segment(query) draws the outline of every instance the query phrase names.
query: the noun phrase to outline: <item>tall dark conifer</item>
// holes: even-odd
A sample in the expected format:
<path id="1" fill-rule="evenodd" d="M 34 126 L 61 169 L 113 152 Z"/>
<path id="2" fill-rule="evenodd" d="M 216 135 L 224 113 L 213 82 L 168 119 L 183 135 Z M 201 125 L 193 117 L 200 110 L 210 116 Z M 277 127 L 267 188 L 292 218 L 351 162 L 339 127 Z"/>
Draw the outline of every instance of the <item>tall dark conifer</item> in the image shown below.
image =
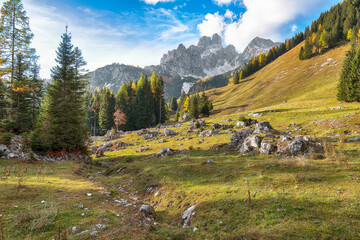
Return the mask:
<path id="1" fill-rule="evenodd" d="M 85 150 L 85 144 L 87 137 L 86 117 L 84 100 L 84 96 L 86 81 L 81 73 L 76 63 L 82 58 L 81 55 L 76 55 L 71 41 L 71 37 L 66 28 L 66 32 L 62 36 L 62 40 L 56 52 L 57 54 L 56 60 L 57 64 L 51 71 L 52 82 L 47 89 L 47 93 L 37 128 L 33 136 L 35 150 L 71 151 L 78 150 Z"/>

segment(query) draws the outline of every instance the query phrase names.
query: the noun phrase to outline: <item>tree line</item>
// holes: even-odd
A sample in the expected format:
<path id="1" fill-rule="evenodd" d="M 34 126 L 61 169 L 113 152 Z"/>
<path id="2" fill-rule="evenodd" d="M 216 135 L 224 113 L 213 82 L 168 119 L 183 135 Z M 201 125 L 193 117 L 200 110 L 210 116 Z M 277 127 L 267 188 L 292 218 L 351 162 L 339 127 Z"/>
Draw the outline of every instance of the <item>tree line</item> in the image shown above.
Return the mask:
<path id="1" fill-rule="evenodd" d="M 193 118 L 197 119 L 202 116 L 203 117 L 208 117 L 210 114 L 211 110 L 213 110 L 213 105 L 212 103 L 205 94 L 204 91 L 201 95 L 198 93 L 192 95 L 188 95 L 184 93 L 183 91 L 179 100 L 179 103 L 175 102 L 177 101 L 174 97 L 171 101 L 170 99 L 171 109 L 175 111 L 176 111 L 175 117 L 175 121 L 179 121 L 181 120 L 183 115 L 186 114 L 189 118 Z M 175 108 L 176 105 L 176 110 Z"/>
<path id="2" fill-rule="evenodd" d="M 164 123 L 168 118 L 167 111 L 168 111 L 164 96 L 164 83 L 162 77 L 158 77 L 155 71 L 149 79 L 146 75 L 142 75 L 138 81 L 126 83 L 121 86 L 116 96 L 112 91 L 105 87 L 101 89 L 96 89 L 94 92 L 88 91 L 86 95 L 87 124 L 93 135 L 102 134 L 116 126 L 122 130 L 136 130 Z"/>
<path id="3" fill-rule="evenodd" d="M 26 15 L 26 13 L 20 0 L 10 0 L 3 3 L 1 10 L 0 25 L 1 23 L 0 34 L 0 125 L 0 129 L 20 133 L 30 131 L 34 128 L 37 117 L 39 113 L 42 95 L 44 90 L 44 81 L 40 79 L 39 74 L 40 67 L 37 62 L 38 58 L 36 54 L 36 50 L 30 46 L 34 36 L 29 25 L 29 19 Z"/>
<path id="4" fill-rule="evenodd" d="M 304 32 L 305 38 L 305 45 L 301 47 L 299 54 L 299 59 L 302 60 L 309 59 L 317 54 L 321 54 L 327 49 L 334 47 L 341 41 L 356 41 L 356 40 L 360 34 L 359 29 L 360 31 L 360 0 L 345 0 L 334 6 L 328 11 L 322 13 L 318 19 L 312 22 L 311 26 L 306 27 Z"/>
<path id="5" fill-rule="evenodd" d="M 86 151 L 86 143 L 88 136 L 84 103 L 84 95 L 87 82 L 87 73 L 83 68 L 86 63 L 79 48 L 72 46 L 71 37 L 67 27 L 56 52 L 56 65 L 51 70 L 51 82 L 45 85 L 43 80 L 39 76 L 40 67 L 37 62 L 36 50 L 30 46 L 34 36 L 30 28 L 29 19 L 26 14 L 21 0 L 8 0 L 3 3 L 0 20 L 1 24 L 0 31 L 0 127 L 0 133 L 11 132 L 16 134 L 31 133 L 31 146 L 34 151 L 41 152 L 61 152 Z"/>
<path id="6" fill-rule="evenodd" d="M 276 59 L 292 49 L 304 40 L 304 34 L 301 32 L 289 39 L 287 39 L 277 47 L 273 47 L 268 51 L 259 55 L 255 57 L 250 61 L 239 71 L 235 71 L 233 76 L 230 80 L 229 83 L 237 84 L 243 79 L 250 76 L 264 67 Z"/>

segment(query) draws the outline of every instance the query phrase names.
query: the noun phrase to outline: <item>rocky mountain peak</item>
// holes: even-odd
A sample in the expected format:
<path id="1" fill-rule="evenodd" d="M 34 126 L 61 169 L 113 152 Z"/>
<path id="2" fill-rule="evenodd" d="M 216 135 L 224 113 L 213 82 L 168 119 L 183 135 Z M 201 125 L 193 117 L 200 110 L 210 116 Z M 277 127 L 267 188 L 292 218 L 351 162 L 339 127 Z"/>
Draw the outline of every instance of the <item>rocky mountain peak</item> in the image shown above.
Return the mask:
<path id="1" fill-rule="evenodd" d="M 197 45 L 197 47 L 204 49 L 205 49 L 209 47 L 217 47 L 221 48 L 223 47 L 222 43 L 222 39 L 221 38 L 218 34 L 214 34 L 212 37 L 205 36 L 201 37 Z"/>

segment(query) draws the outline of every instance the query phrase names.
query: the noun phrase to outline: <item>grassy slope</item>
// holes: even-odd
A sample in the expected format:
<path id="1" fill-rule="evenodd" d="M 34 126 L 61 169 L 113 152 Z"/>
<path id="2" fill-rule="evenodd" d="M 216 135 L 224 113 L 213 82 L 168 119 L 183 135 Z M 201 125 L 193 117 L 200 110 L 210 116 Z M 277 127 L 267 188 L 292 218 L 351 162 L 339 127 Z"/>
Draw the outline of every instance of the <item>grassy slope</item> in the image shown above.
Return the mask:
<path id="1" fill-rule="evenodd" d="M 5 239 L 49 239 L 60 229 L 68 231 L 68 239 L 82 239 L 70 231 L 72 226 L 78 226 L 82 230 L 90 230 L 98 223 L 103 223 L 110 227 L 100 231 L 95 238 L 114 239 L 200 239 L 360 239 L 360 201 L 359 178 L 360 162 L 359 143 L 346 143 L 343 148 L 338 146 L 337 139 L 326 137 L 329 133 L 340 133 L 340 139 L 359 134 L 358 103 L 347 104 L 335 102 L 336 86 L 343 59 L 348 46 L 342 46 L 307 61 L 297 61 L 297 47 L 237 86 L 231 86 L 209 91 L 215 106 L 214 115 L 205 122 L 221 122 L 230 117 L 235 125 L 238 116 L 252 112 L 265 112 L 258 120 L 269 120 L 279 131 L 292 130 L 296 134 L 308 134 L 321 141 L 326 140 L 335 147 L 337 155 L 329 154 L 327 159 L 319 160 L 301 158 L 283 159 L 273 156 L 243 156 L 226 148 L 219 151 L 210 150 L 214 145 L 230 142 L 231 133 L 203 139 L 193 133 L 186 133 L 187 124 L 175 129 L 177 136 L 164 138 L 168 142 L 146 141 L 135 133 L 123 136 L 120 140 L 134 145 L 124 150 L 106 153 L 104 157 L 93 162 L 107 162 L 107 166 L 91 165 L 81 165 L 75 162 L 37 165 L 28 165 L 0 159 L 0 175 L 4 177 L 8 168 L 13 167 L 10 176 L 0 182 L 0 208 L 3 215 Z M 145 220 L 137 210 L 142 201 L 155 205 L 157 225 L 138 225 Z M 193 203 L 197 205 L 191 226 L 199 228 L 198 232 L 181 228 L 180 214 Z M 129 199 L 136 195 L 141 199 L 135 208 L 114 205 L 114 200 L 122 198 Z M 149 156 L 164 147 L 169 147 L 183 151 L 167 157 L 153 158 Z M 23 173 L 20 190 L 17 194 L 17 172 Z M 297 131 L 287 125 L 294 122 L 300 124 L 304 130 Z M 142 145 L 151 149 L 143 153 L 136 152 Z M 86 211 L 73 206 L 81 203 L 90 209 Z M 338 105 L 345 106 L 344 110 L 329 110 Z M 331 57 L 331 66 L 320 66 Z M 99 190 L 113 192 L 112 196 L 103 195 Z M 149 186 L 157 186 L 154 192 L 145 191 Z M 120 184 L 127 187 L 125 192 L 116 188 Z M 251 206 L 248 201 L 248 189 L 252 195 Z M 202 164 L 211 158 L 215 164 Z M 93 197 L 86 197 L 86 192 L 93 192 Z M 273 109 L 278 109 L 278 113 L 268 113 Z M 46 200 L 46 204 L 40 204 L 41 200 Z M 88 239 L 89 235 L 83 235 L 83 239 Z M 188 152 L 189 147 L 196 149 Z M 180 137 L 185 139 L 176 141 Z"/>

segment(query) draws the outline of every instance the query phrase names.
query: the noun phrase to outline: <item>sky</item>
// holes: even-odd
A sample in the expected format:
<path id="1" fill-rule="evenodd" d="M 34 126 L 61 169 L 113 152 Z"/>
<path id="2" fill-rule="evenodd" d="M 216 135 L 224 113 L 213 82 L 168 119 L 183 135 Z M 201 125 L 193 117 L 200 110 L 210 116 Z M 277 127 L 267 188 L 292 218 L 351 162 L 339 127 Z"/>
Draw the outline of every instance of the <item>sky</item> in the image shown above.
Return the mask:
<path id="1" fill-rule="evenodd" d="M 103 66 L 114 63 L 120 63 L 142 67 L 159 64 L 162 56 L 170 50 L 175 49 L 181 43 L 188 47 L 192 44 L 196 44 L 201 36 L 211 36 L 216 32 L 222 37 L 224 46 L 232 44 L 240 54 L 249 42 L 256 37 L 266 38 L 275 41 L 282 41 L 301 31 L 322 13 L 340 1 L 338 0 L 178 0 L 63 0 L 58 1 L 50 0 L 22 0 L 25 9 L 30 20 L 30 26 L 34 36 L 32 45 L 40 56 L 39 63 L 41 67 L 40 76 L 49 79 L 51 67 L 55 66 L 56 51 L 67 24 L 72 35 L 72 42 L 82 50 L 84 58 L 88 63 L 87 68 L 91 71 Z M 1 4 L 6 1 L 0 0 Z"/>

